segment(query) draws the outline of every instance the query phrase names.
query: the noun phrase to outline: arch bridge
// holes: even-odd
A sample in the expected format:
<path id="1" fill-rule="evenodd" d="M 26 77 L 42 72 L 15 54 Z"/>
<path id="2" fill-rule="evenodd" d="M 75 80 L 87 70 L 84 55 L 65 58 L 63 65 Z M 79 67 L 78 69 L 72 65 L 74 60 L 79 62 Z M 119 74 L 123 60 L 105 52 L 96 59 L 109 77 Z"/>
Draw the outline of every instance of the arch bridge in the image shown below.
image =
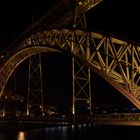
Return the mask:
<path id="1" fill-rule="evenodd" d="M 78 58 L 85 64 L 98 74 L 100 75 L 119 91 L 122 94 L 132 102 L 136 107 L 140 109 L 140 47 L 139 45 L 116 38 L 102 34 L 93 32 L 88 32 L 83 30 L 71 29 L 50 29 L 46 30 L 42 30 L 35 32 L 27 37 L 26 39 L 16 46 L 13 51 L 7 52 L 7 56 L 5 59 L 6 62 L 3 64 L 1 64 L 0 73 L 0 91 L 1 95 L 2 95 L 7 82 L 10 76 L 16 67 L 23 61 L 29 57 L 40 52 L 48 52 L 53 51 L 70 53 L 74 57 Z"/>
<path id="2" fill-rule="evenodd" d="M 90 75 L 87 76 L 83 70 L 85 76 L 79 79 L 78 75 L 85 65 L 92 70 L 98 74 L 114 87 L 129 100 L 140 110 L 140 45 L 135 43 L 124 40 L 105 34 L 95 32 L 91 32 L 87 31 L 86 23 L 85 18 L 85 13 L 93 7 L 101 2 L 101 0 L 78 0 L 70 1 L 66 0 L 63 4 L 52 10 L 49 14 L 33 24 L 21 37 L 11 48 L 6 50 L 4 55 L 2 53 L 0 59 L 5 61 L 1 61 L 0 68 L 0 96 L 2 96 L 6 85 L 11 75 L 21 62 L 34 55 L 43 52 L 62 52 L 71 54 L 72 58 L 80 60 L 83 64 L 80 68 L 73 76 L 76 80 L 75 80 L 80 87 L 80 89 L 73 97 L 73 108 L 76 100 L 87 100 L 91 105 L 91 96 L 84 91 L 84 89 L 87 83 L 90 84 Z M 81 86 L 77 80 L 85 80 L 86 82 Z M 81 91 L 83 91 L 84 99 L 78 98 Z"/>

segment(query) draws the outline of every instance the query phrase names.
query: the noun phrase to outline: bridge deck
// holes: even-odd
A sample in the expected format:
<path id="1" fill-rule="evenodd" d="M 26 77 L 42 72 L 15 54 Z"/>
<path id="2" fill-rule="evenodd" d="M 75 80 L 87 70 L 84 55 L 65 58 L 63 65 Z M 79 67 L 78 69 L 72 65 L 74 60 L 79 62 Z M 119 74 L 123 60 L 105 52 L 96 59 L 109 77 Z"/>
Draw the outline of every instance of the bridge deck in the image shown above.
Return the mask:
<path id="1" fill-rule="evenodd" d="M 118 113 L 116 114 L 102 114 L 84 115 L 78 115 L 74 118 L 71 116 L 62 117 L 58 116 L 52 116 L 46 117 L 42 116 L 38 117 L 30 117 L 28 116 L 24 117 L 10 118 L 1 118 L 0 123 L 0 130 L 4 130 L 15 129 L 19 130 L 24 129 L 29 129 L 47 127 L 60 126 L 79 125 L 79 124 L 82 125 L 115 125 L 136 126 L 140 126 L 140 113 Z"/>

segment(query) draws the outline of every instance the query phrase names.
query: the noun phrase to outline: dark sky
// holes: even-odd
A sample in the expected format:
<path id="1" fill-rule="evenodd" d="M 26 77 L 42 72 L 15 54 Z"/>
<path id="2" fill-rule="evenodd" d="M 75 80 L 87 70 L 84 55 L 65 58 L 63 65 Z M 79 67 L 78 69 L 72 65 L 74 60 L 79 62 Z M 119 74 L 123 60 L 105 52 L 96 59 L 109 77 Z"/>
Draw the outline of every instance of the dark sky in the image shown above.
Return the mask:
<path id="1" fill-rule="evenodd" d="M 104 2 L 103 2 L 94 9 L 90 11 L 89 12 L 89 24 L 91 29 L 96 30 L 114 35 L 127 39 L 133 41 L 140 42 L 140 37 L 139 39 L 140 34 L 140 30 L 139 25 L 140 25 L 139 16 L 139 5 L 137 0 L 132 1 L 124 0 L 104 0 Z M 91 20 L 92 18 L 92 22 L 90 22 Z"/>
<path id="2" fill-rule="evenodd" d="M 4 48 L 12 42 L 14 38 L 21 34 L 31 25 L 32 21 L 36 21 L 43 15 L 49 11 L 57 2 L 57 0 L 37 0 L 33 0 L 27 1 L 29 0 L 23 0 L 19 1 L 15 0 L 9 1 L 10 0 L 5 0 L 1 2 L 0 3 L 0 45 L 2 49 Z"/>
<path id="3" fill-rule="evenodd" d="M 87 13 L 87 18 L 88 30 L 92 31 L 96 31 L 103 32 L 133 41 L 140 43 L 140 34 L 139 7 L 138 0 L 129 1 L 127 0 L 104 0 L 102 3 Z M 58 0 L 35 0 L 37 1 L 32 0 L 10 1 L 10 2 L 5 0 L 4 2 L 0 4 L 0 46 L 0 50 L 2 50 L 8 46 L 16 36 L 22 33 L 32 22 L 32 14 L 35 22 L 42 15 L 46 13 L 54 6 L 55 6 Z M 70 62 L 70 58 L 64 55 L 59 56 L 49 58 L 49 62 L 44 65 L 49 68 L 48 73 L 50 80 L 50 86 L 46 88 L 46 92 L 53 92 L 53 94 L 58 91 L 57 95 L 55 94 L 56 99 L 61 97 L 58 93 L 70 92 L 70 87 L 67 85 L 69 84 L 67 76 L 70 78 L 69 70 L 66 72 L 71 67 L 67 64 Z M 123 106 L 121 105 L 127 106 L 128 104 L 127 100 L 120 95 L 116 94 L 117 92 L 100 78 L 97 75 L 92 77 L 97 80 L 95 83 L 96 87 L 92 92 L 97 92 L 101 94 L 96 94 L 95 100 L 96 99 L 98 100 L 94 102 L 98 105 L 105 105 L 110 106 L 112 102 L 116 106 Z M 100 90 L 103 85 L 107 85 L 106 86 L 106 93 L 103 93 L 105 90 Z M 102 80 L 102 85 L 96 84 L 101 82 L 99 81 Z M 118 103 L 118 99 L 122 101 Z M 23 91 L 22 87 L 19 89 Z M 65 98 L 64 95 L 61 100 Z M 51 97 L 55 95 L 50 95 Z M 49 73 L 52 72 L 53 74 Z"/>

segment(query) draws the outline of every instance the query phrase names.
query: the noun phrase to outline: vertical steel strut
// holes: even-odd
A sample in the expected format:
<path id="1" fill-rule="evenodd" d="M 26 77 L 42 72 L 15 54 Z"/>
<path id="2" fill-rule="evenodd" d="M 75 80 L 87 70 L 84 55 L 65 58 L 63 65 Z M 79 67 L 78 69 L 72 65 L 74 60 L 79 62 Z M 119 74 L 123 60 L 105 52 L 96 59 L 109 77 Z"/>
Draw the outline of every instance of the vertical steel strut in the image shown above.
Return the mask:
<path id="1" fill-rule="evenodd" d="M 72 99 L 72 113 L 75 117 L 75 113 L 78 113 L 78 107 L 79 109 L 79 110 L 88 111 L 88 113 L 92 114 L 91 97 L 91 85 L 90 72 L 90 68 L 83 63 L 81 62 L 76 58 L 72 57 L 72 90 L 73 94 Z M 86 29 L 87 27 L 85 11 L 82 11 L 81 7 L 80 7 L 81 4 L 82 6 L 82 2 L 78 1 L 76 1 L 76 5 L 78 4 L 79 6 L 77 6 L 75 8 L 75 18 L 73 26 L 75 28 L 79 28 Z M 87 49 L 87 59 L 89 58 L 90 54 L 90 49 Z M 75 49 L 75 44 L 73 43 L 72 44 L 71 51 L 73 52 L 74 47 Z M 72 39 L 74 43 L 74 40 L 75 42 L 74 34 L 73 32 Z M 84 108 L 82 108 L 81 103 L 82 105 L 84 101 L 85 103 Z M 87 40 L 87 46 L 89 46 L 89 42 Z M 79 106 L 78 104 L 79 101 Z"/>
<path id="2" fill-rule="evenodd" d="M 42 113 L 43 116 L 43 111 L 44 107 L 43 102 L 43 94 L 42 77 L 42 72 L 41 57 L 41 53 L 37 53 L 39 54 L 34 55 L 29 58 L 29 71 L 28 84 L 28 88 L 27 105 L 27 115 L 30 115 L 31 112 L 33 108 L 35 108 Z"/>

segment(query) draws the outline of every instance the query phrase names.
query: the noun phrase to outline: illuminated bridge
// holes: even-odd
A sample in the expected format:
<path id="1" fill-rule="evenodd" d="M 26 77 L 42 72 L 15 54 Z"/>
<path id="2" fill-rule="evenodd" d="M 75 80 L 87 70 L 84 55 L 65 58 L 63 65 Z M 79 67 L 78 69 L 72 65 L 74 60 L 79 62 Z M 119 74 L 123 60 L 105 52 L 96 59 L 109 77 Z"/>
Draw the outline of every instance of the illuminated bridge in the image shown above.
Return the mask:
<path id="1" fill-rule="evenodd" d="M 87 31 L 85 13 L 93 7 L 101 2 L 100 0 L 85 0 L 69 1 L 67 0 L 59 5 L 49 13 L 38 21 L 33 24 L 32 27 L 28 28 L 23 35 L 16 40 L 11 46 L 1 53 L 1 58 L 5 61 L 1 61 L 0 70 L 0 92 L 1 98 L 4 94 L 4 91 L 9 78 L 17 67 L 24 61 L 29 58 L 30 62 L 30 68 L 29 73 L 30 73 L 28 86 L 27 107 L 27 115 L 30 115 L 30 106 L 37 105 L 41 107 L 41 112 L 43 112 L 42 94 L 41 67 L 39 59 L 41 53 L 46 52 L 50 52 L 67 53 L 71 55 L 72 59 L 72 73 L 73 85 L 72 89 L 73 91 L 72 95 L 73 99 L 72 104 L 72 114 L 75 115 L 78 101 L 86 102 L 89 109 L 89 113 L 92 114 L 91 91 L 90 72 L 93 71 L 99 75 L 104 79 L 124 96 L 129 100 L 140 110 L 140 48 L 139 44 L 133 43 L 100 33 Z M 32 81 L 36 81 L 36 85 L 39 87 L 34 86 Z M 38 80 L 34 77 L 37 72 Z M 39 61 L 34 61 L 37 57 Z M 123 118 L 123 114 L 121 117 Z"/>

